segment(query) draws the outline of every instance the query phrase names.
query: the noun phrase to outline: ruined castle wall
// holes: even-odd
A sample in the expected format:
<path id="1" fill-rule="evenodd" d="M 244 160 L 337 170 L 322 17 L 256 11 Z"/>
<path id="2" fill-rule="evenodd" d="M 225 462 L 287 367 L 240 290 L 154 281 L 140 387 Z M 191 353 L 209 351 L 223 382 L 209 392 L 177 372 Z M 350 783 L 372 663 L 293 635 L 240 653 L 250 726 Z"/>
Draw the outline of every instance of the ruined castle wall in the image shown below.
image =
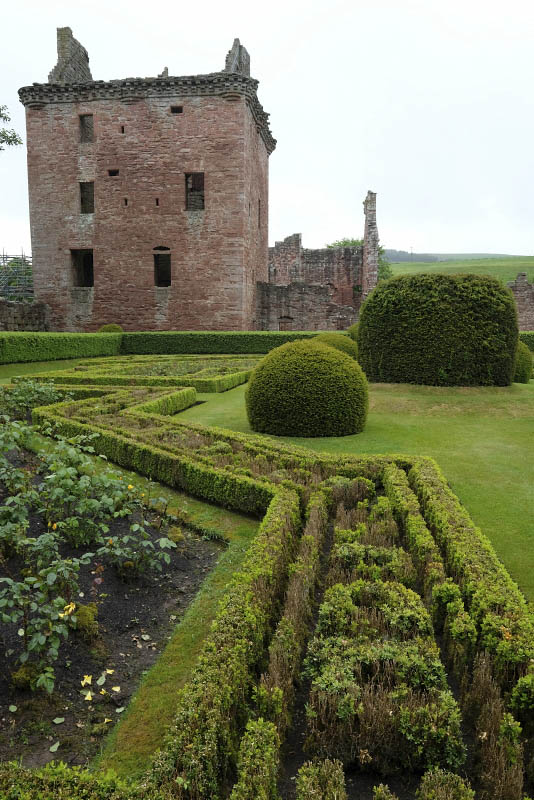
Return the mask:
<path id="1" fill-rule="evenodd" d="M 258 283 L 257 310 L 258 328 L 262 330 L 344 330 L 356 320 L 356 313 L 353 305 L 342 305 L 336 301 L 334 287 L 328 285 L 297 283 L 286 285 L 279 285 L 267 283 Z"/>
<path id="2" fill-rule="evenodd" d="M 37 331 L 42 332 L 50 330 L 50 309 L 45 303 L 27 303 L 11 301 L 0 299 L 0 331 Z"/>
<path id="3" fill-rule="evenodd" d="M 516 302 L 518 313 L 519 329 L 523 331 L 534 331 L 534 283 L 529 283 L 527 277 L 527 273 L 519 273 L 514 281 L 507 284 L 514 295 Z"/>

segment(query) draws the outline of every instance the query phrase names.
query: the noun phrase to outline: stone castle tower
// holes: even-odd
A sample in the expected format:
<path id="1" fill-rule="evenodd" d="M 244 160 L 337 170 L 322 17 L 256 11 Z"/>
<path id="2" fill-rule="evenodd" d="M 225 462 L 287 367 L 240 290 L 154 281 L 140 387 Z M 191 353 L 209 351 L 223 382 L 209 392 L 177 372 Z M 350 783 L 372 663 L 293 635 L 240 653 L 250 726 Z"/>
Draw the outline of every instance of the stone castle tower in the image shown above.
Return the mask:
<path id="1" fill-rule="evenodd" d="M 36 299 L 50 305 L 53 330 L 95 330 L 104 323 L 118 322 L 127 330 L 203 329 L 208 330 L 239 330 L 256 328 L 256 283 L 268 281 L 268 158 L 276 143 L 256 94 L 258 82 L 250 77 L 250 58 L 237 38 L 221 72 L 185 77 L 169 77 L 166 67 L 159 77 L 93 81 L 87 52 L 67 28 L 58 31 L 58 62 L 46 83 L 23 87 L 18 93 L 26 109 L 30 211 Z"/>

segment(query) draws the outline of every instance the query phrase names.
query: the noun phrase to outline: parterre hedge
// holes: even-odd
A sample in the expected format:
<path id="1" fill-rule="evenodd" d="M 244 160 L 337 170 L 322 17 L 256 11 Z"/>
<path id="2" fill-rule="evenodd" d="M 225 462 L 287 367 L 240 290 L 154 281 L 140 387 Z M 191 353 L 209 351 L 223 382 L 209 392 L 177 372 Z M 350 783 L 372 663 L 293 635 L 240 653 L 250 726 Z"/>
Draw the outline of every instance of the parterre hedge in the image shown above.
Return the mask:
<path id="1" fill-rule="evenodd" d="M 176 694 L 177 718 L 151 771 L 136 789 L 117 784 L 109 789 L 104 780 L 62 767 L 64 774 L 50 778 L 12 766 L 0 767 L 0 797 L 15 800 L 132 800 L 142 796 L 210 800 L 234 793 L 235 799 L 274 798 L 278 742 L 276 732 L 284 729 L 277 701 L 283 696 L 291 703 L 291 678 L 296 675 L 307 632 L 325 532 L 341 496 L 350 497 L 363 524 L 335 526 L 332 564 L 345 572 L 351 588 L 330 586 L 309 661 L 311 671 L 325 677 L 323 699 L 342 712 L 341 728 L 358 724 L 354 670 L 358 672 L 364 705 L 371 710 L 374 695 L 364 676 L 381 672 L 385 678 L 381 724 L 397 726 L 390 740 L 401 744 L 393 753 L 396 761 L 421 768 L 431 763 L 454 765 L 462 758 L 457 707 L 445 688 L 443 669 L 430 636 L 430 616 L 444 636 L 445 649 L 459 678 L 471 671 L 478 654 L 490 654 L 493 674 L 506 704 L 527 720 L 534 709 L 529 667 L 534 656 L 534 618 L 523 597 L 432 461 L 408 456 L 357 457 L 320 455 L 270 439 L 185 423 L 170 415 L 182 401 L 176 389 L 135 385 L 120 389 L 87 387 L 82 391 L 100 396 L 36 409 L 33 417 L 69 436 L 96 433 L 92 446 L 115 462 L 219 504 L 265 516 L 240 572 L 233 577 L 189 682 Z M 343 780 L 338 766 L 302 775 L 302 791 L 341 791 Z M 435 786 L 461 788 L 457 780 L 440 778 Z M 343 755 L 352 758 L 344 734 L 337 739 Z M 354 754 L 359 762 L 367 747 L 361 738 L 362 750 Z M 420 797 L 430 798 L 435 784 L 427 780 L 429 791 Z M 411 589 L 412 585 L 423 599 L 426 610 Z"/>
<path id="2" fill-rule="evenodd" d="M 448 386 L 509 385 L 513 379 L 518 332 L 517 313 L 513 294 L 497 280 L 486 276 L 417 274 L 397 277 L 380 283 L 365 301 L 361 308 L 358 335 L 359 360 L 369 381 L 410 383 Z"/>

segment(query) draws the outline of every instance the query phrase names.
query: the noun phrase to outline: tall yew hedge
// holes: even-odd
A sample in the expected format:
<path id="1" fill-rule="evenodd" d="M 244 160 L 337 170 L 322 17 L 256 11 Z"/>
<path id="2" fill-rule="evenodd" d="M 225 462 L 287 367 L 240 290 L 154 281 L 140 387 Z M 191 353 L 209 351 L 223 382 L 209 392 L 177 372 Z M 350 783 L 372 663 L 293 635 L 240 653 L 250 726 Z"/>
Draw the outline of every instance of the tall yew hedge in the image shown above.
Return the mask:
<path id="1" fill-rule="evenodd" d="M 395 382 L 447 386 L 508 385 L 513 381 L 518 332 L 517 313 L 512 293 L 494 278 L 469 274 L 453 275 L 418 274 L 398 277 L 380 283 L 364 303 L 361 310 L 358 333 L 359 361 L 369 380 L 377 382 Z"/>

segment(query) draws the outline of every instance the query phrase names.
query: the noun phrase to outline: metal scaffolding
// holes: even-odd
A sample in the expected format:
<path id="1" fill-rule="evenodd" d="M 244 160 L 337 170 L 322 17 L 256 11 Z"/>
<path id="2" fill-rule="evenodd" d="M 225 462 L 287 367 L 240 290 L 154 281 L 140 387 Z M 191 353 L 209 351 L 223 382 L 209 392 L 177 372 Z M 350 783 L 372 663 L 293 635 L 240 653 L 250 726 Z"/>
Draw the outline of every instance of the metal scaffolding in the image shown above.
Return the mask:
<path id="1" fill-rule="evenodd" d="M 0 299 L 31 302 L 34 296 L 32 264 L 32 257 L 22 253 L 18 255 L 9 255 L 2 251 L 0 255 Z"/>

